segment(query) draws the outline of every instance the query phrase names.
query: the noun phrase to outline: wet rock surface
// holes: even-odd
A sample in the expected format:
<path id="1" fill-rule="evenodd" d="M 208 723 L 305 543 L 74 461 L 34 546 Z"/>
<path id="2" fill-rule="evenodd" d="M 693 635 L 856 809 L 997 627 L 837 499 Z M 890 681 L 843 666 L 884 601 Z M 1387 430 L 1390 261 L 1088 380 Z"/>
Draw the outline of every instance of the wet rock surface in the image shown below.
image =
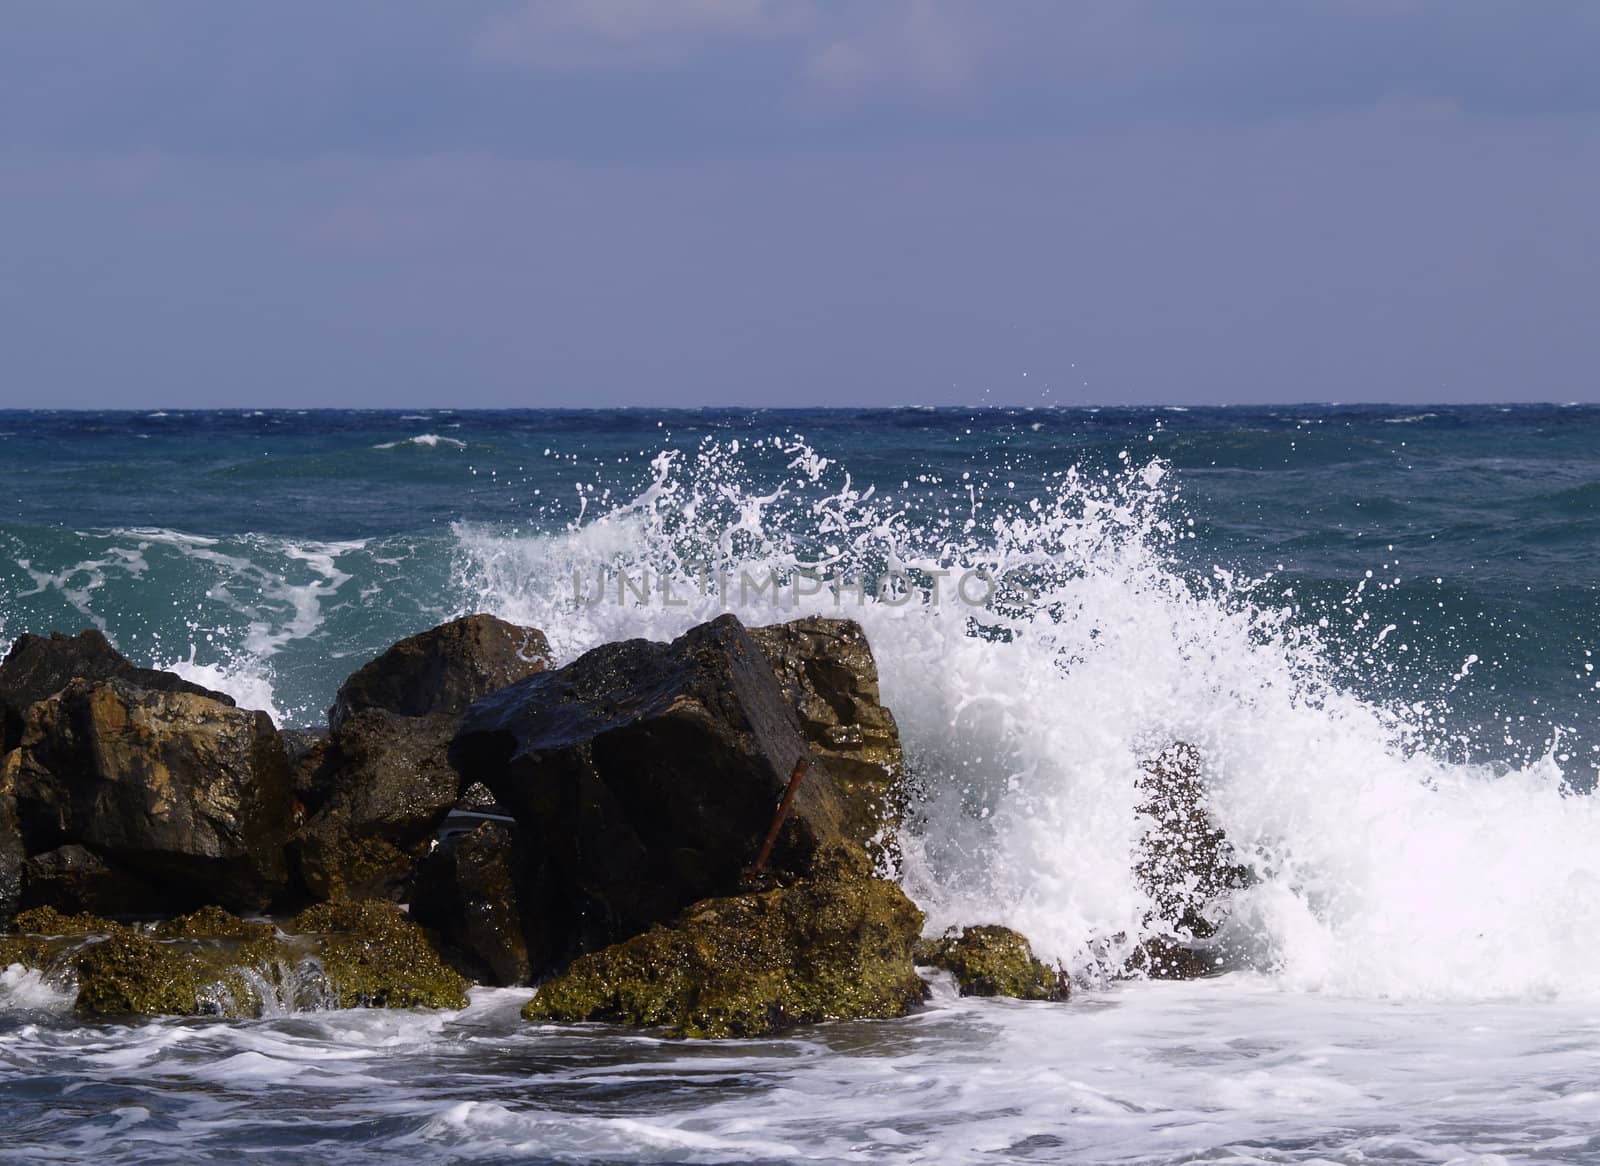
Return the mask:
<path id="1" fill-rule="evenodd" d="M 22 905 L 23 870 L 26 858 L 14 797 L 6 788 L 0 788 L 0 928 L 5 927 Z"/>
<path id="2" fill-rule="evenodd" d="M 55 694 L 74 679 L 93 680 L 120 679 L 149 691 L 191 693 L 231 706 L 234 699 L 183 679 L 174 673 L 138 667 L 121 655 L 98 630 L 87 629 L 74 636 L 53 632 L 46 636 L 24 634 L 17 639 L 0 665 L 0 755 L 19 745 L 27 712 L 32 705 Z"/>
<path id="3" fill-rule="evenodd" d="M 671 921 L 616 945 L 578 958 L 564 973 L 544 983 L 523 1014 L 533 1021 L 598 1021 L 664 1028 L 677 1035 L 705 1038 L 758 1036 L 798 1024 L 833 1019 L 891 1018 L 905 1015 L 923 999 L 924 988 L 914 969 L 913 953 L 923 916 L 895 883 L 872 877 L 865 855 L 853 846 L 839 844 L 820 856 L 810 875 L 785 886 L 698 902 Z"/>
<path id="4" fill-rule="evenodd" d="M 670 644 L 636 640 L 599 647 L 565 667 L 529 678 L 473 704 L 451 753 L 466 780 L 482 782 L 519 825 L 530 864 L 524 885 L 541 887 L 543 900 L 528 912 L 543 921 L 544 935 L 528 946 L 548 951 L 557 963 L 640 933 L 699 900 L 736 889 L 741 870 L 755 858 L 796 761 L 813 756 L 787 697 L 760 648 L 734 616 L 726 616 L 693 629 Z M 823 846 L 846 837 L 847 807 L 824 762 L 815 762 L 799 789 L 770 862 L 775 874 L 805 874 Z"/>
<path id="5" fill-rule="evenodd" d="M 1061 1001 L 1069 998 L 1070 985 L 1065 971 L 1058 967 L 1053 968 L 1036 958 L 1027 938 L 1010 928 L 996 925 L 979 925 L 951 929 L 938 939 L 924 941 L 917 946 L 917 963 L 950 971 L 954 975 L 961 995 L 990 997 L 1001 996 L 1024 1000 Z"/>
<path id="6" fill-rule="evenodd" d="M 465 616 L 398 642 L 350 676 L 339 690 L 329 714 L 330 728 L 337 734 L 349 717 L 363 710 L 376 709 L 411 718 L 443 714 L 459 716 L 473 701 L 546 668 L 551 656 L 545 636 L 539 630 L 517 626 L 484 614 Z"/>
<path id="7" fill-rule="evenodd" d="M 748 631 L 767 658 L 798 717 L 802 732 L 841 790 L 846 803 L 846 834 L 862 844 L 875 843 L 898 822 L 903 794 L 900 783 L 903 757 L 896 721 L 880 698 L 877 666 L 863 629 L 853 620 L 813 616 Z"/>
<path id="8" fill-rule="evenodd" d="M 447 756 L 463 710 L 474 699 L 545 669 L 549 649 L 541 632 L 475 614 L 401 641 L 356 672 L 340 690 L 330 715 L 331 733 L 326 739 L 307 738 L 300 747 L 295 782 L 305 818 L 289 849 L 301 891 L 312 900 L 358 899 L 373 896 L 399 898 L 405 892 L 418 862 L 428 853 L 441 822 L 461 796 L 464 783 Z"/>
<path id="9" fill-rule="evenodd" d="M 167 913 L 212 900 L 244 910 L 264 907 L 280 892 L 285 880 L 283 845 L 290 826 L 289 771 L 282 744 L 267 714 L 247 711 L 190 692 L 143 689 L 125 680 L 74 681 L 51 697 L 31 705 L 19 747 L 6 757 L 0 784 L 14 793 L 23 841 L 30 855 L 76 845 L 147 886 L 154 897 L 145 910 Z"/>
<path id="10" fill-rule="evenodd" d="M 446 756 L 456 721 L 448 716 L 409 718 L 371 708 L 349 716 L 319 762 L 323 773 L 314 780 L 327 792 L 324 801 L 296 832 L 289 849 L 301 887 L 314 900 L 400 896 L 419 860 L 429 851 L 435 832 L 460 795 L 461 779 Z"/>
<path id="11" fill-rule="evenodd" d="M 23 900 L 29 907 L 50 907 L 67 913 L 94 912 L 111 915 L 150 914 L 163 899 L 159 892 L 127 871 L 110 865 L 92 850 L 76 844 L 69 844 L 28 858 L 22 866 Z"/>
<path id="12" fill-rule="evenodd" d="M 521 852 L 521 841 L 513 827 L 507 823 L 485 822 L 443 841 L 419 868 L 410 905 L 412 917 L 436 933 L 450 962 L 469 977 L 490 984 L 509 986 L 530 984 L 537 970 L 549 965 L 549 952 L 528 946 L 538 942 L 544 934 L 543 921 L 527 913 L 541 903 L 541 887 L 523 885 L 529 872 L 537 873 L 540 867 Z"/>

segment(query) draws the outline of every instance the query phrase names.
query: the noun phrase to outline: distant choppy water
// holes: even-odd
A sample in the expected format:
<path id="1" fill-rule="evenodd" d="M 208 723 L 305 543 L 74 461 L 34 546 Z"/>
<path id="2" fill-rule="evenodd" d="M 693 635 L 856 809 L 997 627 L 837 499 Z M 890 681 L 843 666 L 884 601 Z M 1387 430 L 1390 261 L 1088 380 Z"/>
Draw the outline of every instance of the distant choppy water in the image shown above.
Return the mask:
<path id="1" fill-rule="evenodd" d="M 1178 410 L 0 413 L 0 645 L 22 632 L 99 625 L 136 663 L 175 667 L 293 725 L 318 722 L 343 675 L 394 640 L 464 611 L 487 610 L 544 627 L 562 658 L 626 634 L 667 637 L 727 607 L 756 624 L 811 610 L 855 615 L 868 627 L 921 799 L 901 879 L 938 927 L 951 922 L 1008 921 L 1073 968 L 1085 990 L 1063 1010 L 948 1000 L 907 1022 L 830 1027 L 784 1041 L 692 1046 L 522 1026 L 514 994 L 486 993 L 462 1016 L 319 1014 L 230 1026 L 164 1022 L 136 1030 L 76 1026 L 48 991 L 14 974 L 0 983 L 0 1098 L 15 1131 L 0 1155 L 206 1161 L 254 1151 L 341 1160 L 372 1154 L 510 1161 L 1600 1161 L 1600 1095 L 1591 1091 L 1600 1000 L 1600 821 L 1593 798 L 1600 704 L 1600 408 L 1528 407 Z M 1127 872 L 1139 761 L 1178 738 L 1202 750 L 1215 814 L 1263 876 L 1234 912 L 1237 973 L 1198 985 L 1095 987 L 1138 935 L 1147 905 Z M 796 584 L 796 573 L 918 581 L 918 593 L 835 597 Z M 985 605 L 951 601 L 952 580 L 973 570 L 1027 581 L 1028 594 Z M 778 572 L 777 598 L 737 582 Z M 619 591 L 616 575 L 672 586 Z M 941 603 L 925 589 L 946 570 Z"/>

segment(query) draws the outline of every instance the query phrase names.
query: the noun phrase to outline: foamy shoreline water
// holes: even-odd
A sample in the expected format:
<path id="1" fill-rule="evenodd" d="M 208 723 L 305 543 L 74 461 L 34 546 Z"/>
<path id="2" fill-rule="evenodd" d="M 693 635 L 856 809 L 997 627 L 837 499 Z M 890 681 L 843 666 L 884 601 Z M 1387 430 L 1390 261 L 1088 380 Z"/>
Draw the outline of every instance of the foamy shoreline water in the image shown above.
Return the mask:
<path id="1" fill-rule="evenodd" d="M 1132 984 L 1061 1006 L 958 999 L 943 985 L 928 1008 L 907 1020 L 831 1025 L 764 1042 L 675 1042 L 605 1029 L 529 1027 L 515 1013 L 526 992 L 480 989 L 462 1014 L 343 1012 L 234 1024 L 162 1021 L 134 1029 L 72 1026 L 50 1016 L 8 1017 L 0 1043 L 0 1098 L 16 1116 L 0 1161 L 199 1162 L 249 1152 L 353 1163 L 403 1156 L 464 1162 L 1183 1162 L 1585 1162 L 1600 1151 L 1590 1076 L 1600 1017 L 1592 1007 L 1554 1004 L 1401 1005 L 1283 991 L 1256 978 L 1239 976 L 1191 984 Z"/>

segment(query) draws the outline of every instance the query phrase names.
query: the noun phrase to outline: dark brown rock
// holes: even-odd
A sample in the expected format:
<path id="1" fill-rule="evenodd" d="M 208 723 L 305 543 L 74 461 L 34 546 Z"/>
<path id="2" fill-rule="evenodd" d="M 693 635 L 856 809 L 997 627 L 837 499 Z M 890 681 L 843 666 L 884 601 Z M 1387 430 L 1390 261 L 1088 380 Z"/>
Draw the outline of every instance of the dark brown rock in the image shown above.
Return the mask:
<path id="1" fill-rule="evenodd" d="M 487 614 L 463 617 L 400 641 L 350 676 L 338 693 L 329 714 L 330 727 L 337 733 L 350 716 L 364 709 L 380 709 L 409 718 L 441 714 L 460 715 L 474 700 L 546 668 L 551 657 L 543 632 L 514 625 Z"/>
<path id="2" fill-rule="evenodd" d="M 811 616 L 777 625 L 749 629 L 749 634 L 765 654 L 797 714 L 803 732 L 818 757 L 823 758 L 846 799 L 848 834 L 864 845 L 879 838 L 899 820 L 902 750 L 894 716 L 880 701 L 877 665 L 862 627 L 853 620 Z"/>
<path id="3" fill-rule="evenodd" d="M 1136 808 L 1144 827 L 1135 860 L 1134 873 L 1153 905 L 1145 925 L 1154 932 L 1131 961 L 1130 968 L 1156 978 L 1187 978 L 1219 971 L 1225 962 L 1212 940 L 1227 913 L 1231 894 L 1251 884 L 1251 873 L 1208 810 L 1202 757 L 1194 746 L 1179 741 L 1145 764 L 1138 788 L 1143 800 Z"/>
<path id="4" fill-rule="evenodd" d="M 230 696 L 203 688 L 169 672 L 137 667 L 115 650 L 100 631 L 88 628 L 74 637 L 53 632 L 48 636 L 25 634 L 18 638 L 0 665 L 0 756 L 20 744 L 26 712 L 33 704 L 56 693 L 74 679 L 97 680 L 120 679 L 152 691 L 192 693 L 231 706 L 235 703 Z"/>
<path id="5" fill-rule="evenodd" d="M 540 868 L 521 853 L 516 828 L 503 822 L 483 822 L 471 830 L 445 839 L 420 865 L 411 891 L 410 914 L 418 923 L 436 932 L 457 969 L 477 981 L 504 986 L 531 984 L 536 971 L 549 963 L 549 953 L 541 946 L 545 940 L 544 920 L 535 913 L 541 900 L 540 888 L 524 886 L 523 879 Z"/>
<path id="6" fill-rule="evenodd" d="M 343 686 L 330 713 L 332 732 L 324 742 L 305 737 L 296 768 L 296 792 L 305 818 L 289 848 L 302 891 L 316 901 L 402 897 L 419 860 L 428 853 L 438 827 L 462 793 L 463 784 L 448 758 L 448 747 L 469 701 L 545 669 L 548 651 L 543 633 L 479 614 L 459 619 L 402 641 L 356 672 Z"/>
<path id="7" fill-rule="evenodd" d="M 280 730 L 291 775 L 291 783 L 298 814 L 305 816 L 320 808 L 331 796 L 335 775 L 329 760 L 331 740 L 329 731 L 320 727 Z"/>
<path id="8" fill-rule="evenodd" d="M 22 905 L 22 887 L 25 853 L 14 798 L 7 790 L 0 788 L 0 930 L 6 926 Z"/>
<path id="9" fill-rule="evenodd" d="M 245 711 L 187 691 L 151 691 L 124 680 L 76 681 L 30 708 L 19 748 L 7 756 L 0 782 L 15 794 L 24 843 L 32 855 L 75 844 L 147 883 L 160 897 L 146 909 L 162 913 L 208 902 L 248 909 L 263 907 L 279 892 L 285 880 L 284 845 L 291 813 L 288 765 L 278 735 L 266 713 Z"/>
<path id="10" fill-rule="evenodd" d="M 407 718 L 374 708 L 350 715 L 331 742 L 322 763 L 325 800 L 298 831 L 290 845 L 291 857 L 305 890 L 316 900 L 394 898 L 401 894 L 417 862 L 429 851 L 435 832 L 461 793 L 461 780 L 446 756 L 457 719 L 447 716 Z"/>
<path id="11" fill-rule="evenodd" d="M 89 913 L 114 916 L 154 913 L 164 902 L 163 895 L 126 870 L 112 866 L 92 850 L 77 844 L 69 844 L 28 858 L 22 867 L 22 902 L 26 908 L 52 908 L 68 914 Z"/>
<path id="12" fill-rule="evenodd" d="M 467 780 L 483 782 L 521 827 L 547 897 L 542 910 L 557 961 L 625 939 L 672 917 L 692 902 L 736 889 L 742 869 L 754 860 L 795 762 L 812 754 L 789 703 L 762 651 L 731 614 L 693 629 L 670 644 L 638 640 L 601 646 L 561 669 L 536 675 L 475 703 L 465 718 L 451 755 Z M 821 846 L 845 837 L 846 806 L 823 761 L 817 761 L 801 784 L 769 867 L 777 875 L 805 873 Z"/>

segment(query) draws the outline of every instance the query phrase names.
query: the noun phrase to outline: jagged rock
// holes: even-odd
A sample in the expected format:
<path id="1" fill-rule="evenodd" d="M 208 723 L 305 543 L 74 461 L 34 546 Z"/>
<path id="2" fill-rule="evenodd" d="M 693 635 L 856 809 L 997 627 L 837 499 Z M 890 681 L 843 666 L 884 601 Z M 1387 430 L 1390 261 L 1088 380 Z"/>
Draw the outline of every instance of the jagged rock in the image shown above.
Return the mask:
<path id="1" fill-rule="evenodd" d="M 803 732 L 818 756 L 827 760 L 828 769 L 846 797 L 848 834 L 864 844 L 874 842 L 886 827 L 898 822 L 902 751 L 894 716 L 880 701 L 877 667 L 865 633 L 854 620 L 811 616 L 777 625 L 749 629 L 749 634 L 765 654 L 799 718 Z"/>
<path id="2" fill-rule="evenodd" d="M 290 853 L 303 888 L 316 900 L 399 896 L 418 861 L 429 851 L 434 833 L 457 799 L 462 782 L 446 756 L 456 721 L 449 717 L 407 718 L 373 708 L 350 715 L 334 739 L 323 764 L 330 772 L 327 801 L 301 827 L 290 844 Z"/>
<path id="3" fill-rule="evenodd" d="M 301 886 L 311 898 L 321 900 L 402 896 L 418 862 L 428 852 L 439 825 L 461 795 L 463 783 L 447 757 L 463 709 L 473 699 L 544 669 L 548 650 L 542 633 L 481 615 L 463 618 L 404 640 L 356 672 L 341 689 L 330 715 L 334 730 L 325 742 L 307 742 L 297 770 L 297 792 L 308 815 L 289 848 Z"/>
<path id="4" fill-rule="evenodd" d="M 318 958 L 340 1007 L 433 1008 L 464 1008 L 466 981 L 443 963 L 422 929 L 412 922 L 398 906 L 384 899 L 318 904 L 299 914 L 289 926 L 292 933 L 316 935 Z"/>
<path id="5" fill-rule="evenodd" d="M 1155 932 L 1130 961 L 1130 969 L 1156 978 L 1191 978 L 1220 970 L 1219 954 L 1210 943 L 1227 912 L 1230 894 L 1251 884 L 1251 870 L 1239 862 L 1233 847 L 1208 810 L 1201 754 L 1191 745 L 1179 741 L 1145 764 L 1137 787 L 1143 799 L 1136 809 L 1146 825 L 1136 853 L 1134 874 L 1153 904 L 1145 925 Z"/>
<path id="6" fill-rule="evenodd" d="M 51 696 L 75 679 L 94 680 L 121 679 L 150 691 L 191 693 L 233 706 L 233 698 L 192 683 L 173 673 L 137 667 L 115 650 L 100 631 L 88 628 L 74 637 L 53 632 L 48 637 L 24 633 L 13 645 L 0 666 L 0 756 L 20 744 L 27 711 L 35 703 Z"/>
<path id="7" fill-rule="evenodd" d="M 15 799 L 7 788 L 0 788 L 0 928 L 5 927 L 22 905 L 23 869 L 26 855 L 17 814 Z M 5 768 L 0 764 L 0 773 Z"/>
<path id="8" fill-rule="evenodd" d="M 473 829 L 446 839 L 419 867 L 412 890 L 410 905 L 412 918 L 437 933 L 459 971 L 478 981 L 507 986 L 531 983 L 535 970 L 549 964 L 548 952 L 536 948 L 530 953 L 529 942 L 538 943 L 544 938 L 543 920 L 526 916 L 525 907 L 540 903 L 539 888 L 520 885 L 528 872 L 539 870 L 522 855 L 513 827 L 499 822 L 483 822 Z"/>
<path id="9" fill-rule="evenodd" d="M 164 897 L 148 884 L 124 870 L 113 867 L 88 848 L 75 844 L 69 844 L 28 858 L 22 866 L 22 903 L 29 907 L 47 907 L 70 913 L 95 912 L 112 915 L 148 914 Z"/>
<path id="10" fill-rule="evenodd" d="M 331 797 L 336 779 L 336 771 L 329 761 L 332 748 L 329 730 L 317 728 L 280 730 L 290 771 L 296 814 L 301 819 L 321 808 Z"/>
<path id="11" fill-rule="evenodd" d="M 948 930 L 941 938 L 919 944 L 917 958 L 919 964 L 945 969 L 954 975 L 961 995 L 986 997 L 1003 996 L 1026 1000 L 1062 1001 L 1070 997 L 1069 979 L 1062 968 L 1052 968 L 1036 958 L 1027 938 L 1012 929 L 995 925 L 982 925 Z"/>
<path id="12" fill-rule="evenodd" d="M 925 992 L 913 966 L 913 952 L 923 917 L 895 883 L 871 877 L 865 855 L 851 845 L 831 846 L 815 865 L 813 874 L 786 887 L 698 902 L 673 920 L 617 945 L 580 957 L 563 973 L 543 984 L 523 1015 L 535 1021 L 598 1021 L 666 1028 L 678 1035 L 709 1038 L 757 1036 L 797 1024 L 834 1019 L 901 1017 L 921 1001 Z"/>
<path id="13" fill-rule="evenodd" d="M 288 767 L 277 733 L 265 713 L 244 711 L 194 693 L 153 691 L 122 680 L 76 681 L 30 708 L 20 747 L 6 757 L 0 785 L 14 792 L 25 845 L 33 855 L 73 844 L 87 848 L 103 861 L 142 880 L 159 897 L 141 908 L 151 913 L 168 913 L 212 900 L 243 909 L 265 906 L 281 889 L 285 876 L 283 845 L 291 821 Z"/>
<path id="14" fill-rule="evenodd" d="M 791 707 L 762 652 L 731 614 L 693 629 L 670 644 L 638 640 L 601 646 L 561 669 L 532 676 L 475 703 L 465 717 L 451 754 L 466 780 L 483 782 L 524 831 L 528 858 L 539 866 L 526 881 L 546 888 L 545 902 L 532 909 L 548 928 L 544 946 L 558 962 L 629 937 L 676 915 L 690 903 L 735 889 L 741 870 L 756 857 L 795 762 L 811 755 Z M 802 782 L 770 863 L 775 872 L 804 873 L 822 845 L 844 837 L 845 807 L 823 761 Z"/>
<path id="15" fill-rule="evenodd" d="M 337 733 L 350 716 L 364 709 L 381 709 L 407 718 L 440 714 L 459 715 L 476 699 L 544 669 L 551 659 L 545 635 L 536 629 L 520 627 L 480 613 L 460 618 L 400 641 L 350 676 L 339 690 L 329 714 L 330 727 Z"/>

